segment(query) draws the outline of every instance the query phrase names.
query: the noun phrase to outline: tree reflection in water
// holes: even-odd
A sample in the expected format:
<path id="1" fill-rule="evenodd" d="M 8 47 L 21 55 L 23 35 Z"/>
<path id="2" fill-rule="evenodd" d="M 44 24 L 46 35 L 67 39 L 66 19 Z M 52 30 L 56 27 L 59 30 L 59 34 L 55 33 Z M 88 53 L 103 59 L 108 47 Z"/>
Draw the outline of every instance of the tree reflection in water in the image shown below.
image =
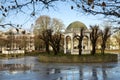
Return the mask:
<path id="1" fill-rule="evenodd" d="M 0 71 L 5 71 L 6 70 L 12 73 L 13 71 L 13 73 L 17 71 L 23 71 L 30 70 L 30 66 L 28 66 L 24 64 L 0 64 Z"/>
<path id="2" fill-rule="evenodd" d="M 102 66 L 102 70 L 103 80 L 107 80 L 107 76 L 106 69 L 103 64 Z"/>
<path id="3" fill-rule="evenodd" d="M 63 75 L 54 80 L 108 80 L 106 69 L 111 69 L 115 67 L 114 65 L 114 67 L 110 65 L 106 65 L 104 64 L 100 66 L 93 66 L 89 68 L 86 70 L 86 67 L 81 66 L 77 69 L 72 69 L 74 68 L 70 69 L 61 70 L 63 69 L 59 70 L 58 68 L 55 72 L 57 72 L 54 74 L 58 73 L 63 74 Z"/>
<path id="4" fill-rule="evenodd" d="M 99 63 L 87 64 L 89 63 L 81 64 L 72 64 L 62 63 L 64 64 L 58 63 L 41 63 L 37 61 L 36 57 L 26 57 L 26 59 L 24 58 L 18 59 L 0 60 L 0 80 L 110 80 L 108 79 L 115 80 L 119 80 L 120 78 L 120 63 Z"/>
<path id="5" fill-rule="evenodd" d="M 83 80 L 83 70 L 81 66 L 79 71 L 80 77 L 79 76 L 80 80 Z"/>
<path id="6" fill-rule="evenodd" d="M 93 79 L 91 80 L 98 80 L 97 73 L 96 67 L 95 69 L 93 66 L 92 71 L 92 77 Z"/>

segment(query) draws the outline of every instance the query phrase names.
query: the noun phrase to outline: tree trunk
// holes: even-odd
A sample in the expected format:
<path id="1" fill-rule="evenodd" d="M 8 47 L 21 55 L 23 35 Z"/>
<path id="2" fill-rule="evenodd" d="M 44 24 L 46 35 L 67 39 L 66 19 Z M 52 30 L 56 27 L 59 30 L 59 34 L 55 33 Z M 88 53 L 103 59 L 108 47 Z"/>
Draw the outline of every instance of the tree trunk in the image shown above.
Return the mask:
<path id="1" fill-rule="evenodd" d="M 106 50 L 102 48 L 101 50 L 101 54 L 104 55 L 104 50 Z"/>
<path id="2" fill-rule="evenodd" d="M 54 54 L 57 55 L 57 51 L 55 50 L 54 49 Z"/>
<path id="3" fill-rule="evenodd" d="M 79 55 L 83 54 L 82 53 L 82 46 L 80 46 L 79 49 Z"/>
<path id="4" fill-rule="evenodd" d="M 105 43 L 103 43 L 101 49 L 101 54 L 104 55 L 105 47 Z"/>
<path id="5" fill-rule="evenodd" d="M 54 55 L 57 55 L 58 53 L 58 52 L 56 48 L 53 48 L 54 51 Z"/>
<path id="6" fill-rule="evenodd" d="M 50 53 L 49 48 L 49 44 L 46 44 L 46 51 L 49 55 Z"/>
<path id="7" fill-rule="evenodd" d="M 60 45 L 57 45 L 57 52 L 60 52 Z"/>
<path id="8" fill-rule="evenodd" d="M 92 45 L 92 51 L 91 53 L 93 56 L 96 52 L 95 48 L 95 44 Z"/>
<path id="9" fill-rule="evenodd" d="M 82 41 L 79 41 L 79 47 L 78 45 L 79 51 L 79 55 L 83 54 L 82 53 Z"/>

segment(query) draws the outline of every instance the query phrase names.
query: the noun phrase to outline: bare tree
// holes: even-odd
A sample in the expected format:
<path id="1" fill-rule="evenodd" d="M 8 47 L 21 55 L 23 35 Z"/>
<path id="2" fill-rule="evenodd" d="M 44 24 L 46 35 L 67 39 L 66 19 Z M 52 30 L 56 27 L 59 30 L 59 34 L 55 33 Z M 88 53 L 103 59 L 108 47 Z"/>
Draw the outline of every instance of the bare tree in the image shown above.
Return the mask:
<path id="1" fill-rule="evenodd" d="M 26 12 L 25 10 L 27 9 L 32 11 L 31 12 L 30 14 L 34 16 L 36 12 L 37 11 L 41 8 L 46 8 L 54 7 L 56 1 L 57 2 L 61 2 L 59 1 L 64 2 L 70 3 L 72 2 L 76 4 L 71 4 L 71 9 L 75 9 L 73 8 L 77 9 L 76 8 L 88 13 L 90 13 L 94 15 L 98 14 L 109 15 L 117 17 L 120 17 L 119 11 L 120 9 L 120 5 L 119 7 L 120 1 L 118 0 L 98 0 L 100 1 L 96 0 L 29 0 L 25 1 L 17 0 L 1 0 L 0 3 L 1 3 L 0 10 L 1 11 L 3 16 L 6 16 L 10 11 L 15 10 L 17 11 L 15 12 Z M 40 8 L 38 9 L 37 10 L 38 5 Z M 25 7 L 26 9 L 24 9 Z"/>
<path id="2" fill-rule="evenodd" d="M 46 46 L 46 50 L 49 54 L 49 43 L 52 43 L 54 41 L 50 40 L 53 38 L 51 37 L 51 39 L 50 38 L 50 34 L 52 36 L 53 34 L 59 34 L 63 28 L 64 26 L 60 20 L 54 18 L 50 18 L 49 16 L 42 15 L 44 16 L 40 16 L 36 21 L 36 24 L 34 30 L 34 32 L 40 36 L 40 40 L 41 38 L 44 42 Z M 51 34 L 47 32 L 50 30 L 52 30 Z"/>
<path id="3" fill-rule="evenodd" d="M 48 35 L 49 37 L 47 30 L 47 29 L 43 31 L 42 30 L 42 35 L 40 35 L 40 39 L 44 41 L 47 53 L 49 54 L 50 53 L 49 46 L 49 39 Z"/>
<path id="4" fill-rule="evenodd" d="M 78 47 L 79 51 L 79 55 L 83 54 L 82 53 L 82 42 L 84 35 L 83 31 L 84 33 L 84 28 L 81 28 L 80 30 L 80 34 L 78 35 L 73 36 L 78 39 L 77 40 L 79 41 Z"/>
<path id="5" fill-rule="evenodd" d="M 40 36 L 39 35 L 35 35 L 34 40 L 35 50 L 40 51 L 38 50 L 43 51 L 45 50 L 43 49 L 44 47 L 44 41 L 40 39 Z"/>
<path id="6" fill-rule="evenodd" d="M 80 7 L 83 11 L 94 15 L 98 14 L 102 14 L 107 16 L 108 15 L 113 16 L 120 17 L 119 10 L 120 10 L 119 7 L 120 9 L 119 3 L 120 5 L 120 1 L 118 0 L 103 0 L 105 1 L 101 0 L 97 1 L 99 0 L 73 0 L 73 2 L 75 2 L 77 6 L 76 7 L 80 9 Z"/>
<path id="7" fill-rule="evenodd" d="M 57 55 L 59 53 L 60 49 L 61 36 L 61 33 L 56 33 L 52 35 L 53 31 L 50 29 L 48 30 L 47 31 L 48 35 L 50 43 L 50 44 L 52 47 L 55 55 Z"/>
<path id="8" fill-rule="evenodd" d="M 36 21 L 36 23 L 34 29 L 34 33 L 37 35 L 39 35 L 39 38 L 44 41 L 44 42 L 46 49 L 47 53 L 50 53 L 49 48 L 49 42 L 48 35 L 46 31 L 48 28 L 49 30 L 51 18 L 48 16 L 43 15 L 45 16 L 40 16 Z"/>
<path id="9" fill-rule="evenodd" d="M 51 24 L 51 29 L 53 32 L 52 31 L 52 36 L 49 36 L 50 44 L 52 47 L 52 48 L 56 48 L 57 52 L 56 53 L 54 49 L 54 52 L 56 54 L 60 52 L 60 47 L 64 45 L 61 45 L 62 37 L 62 32 L 64 25 L 61 21 L 55 18 L 53 18 Z"/>
<path id="10" fill-rule="evenodd" d="M 96 26 L 90 26 L 91 29 L 90 38 L 92 45 L 92 49 L 91 53 L 93 56 L 96 52 L 96 47 L 97 39 L 98 39 L 100 35 L 100 31 L 99 26 L 95 25 Z"/>
<path id="11" fill-rule="evenodd" d="M 106 47 L 106 43 L 108 39 L 111 35 L 111 27 L 110 26 L 106 26 L 103 31 L 101 31 L 102 42 L 101 47 L 101 52 L 104 56 L 104 52 Z"/>

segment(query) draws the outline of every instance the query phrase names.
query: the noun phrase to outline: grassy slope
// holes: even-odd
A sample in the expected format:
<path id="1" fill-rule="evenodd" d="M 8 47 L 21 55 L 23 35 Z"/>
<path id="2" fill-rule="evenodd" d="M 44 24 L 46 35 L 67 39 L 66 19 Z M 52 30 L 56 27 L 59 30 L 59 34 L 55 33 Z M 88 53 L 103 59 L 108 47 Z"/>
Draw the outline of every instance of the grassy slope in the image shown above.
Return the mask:
<path id="1" fill-rule="evenodd" d="M 75 55 L 58 55 L 54 56 L 56 55 L 50 55 L 43 54 L 39 55 L 39 61 L 44 62 L 50 62 L 65 63 L 92 63 L 90 62 L 94 63 L 101 62 L 99 63 L 106 62 L 117 62 L 117 54 L 104 54 L 106 55 L 97 54 L 93 56 L 94 55 L 81 55 L 83 56 Z"/>

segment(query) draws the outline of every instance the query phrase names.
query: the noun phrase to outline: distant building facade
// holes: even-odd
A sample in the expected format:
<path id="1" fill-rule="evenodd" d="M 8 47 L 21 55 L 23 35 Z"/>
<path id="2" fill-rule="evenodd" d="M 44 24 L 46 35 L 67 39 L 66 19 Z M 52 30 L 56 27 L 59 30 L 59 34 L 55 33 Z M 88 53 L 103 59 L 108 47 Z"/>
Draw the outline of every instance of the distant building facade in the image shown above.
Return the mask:
<path id="1" fill-rule="evenodd" d="M 35 34 L 32 33 L 34 32 L 29 32 L 24 30 L 20 28 L 19 29 L 13 28 L 9 29 L 8 31 L 4 32 L 0 31 L 0 53 L 7 54 L 18 53 L 22 53 L 34 51 L 36 49 L 38 51 L 43 51 L 44 53 L 45 49 L 44 41 L 43 41 L 39 39 L 38 40 L 38 36 L 36 37 L 35 38 Z M 80 31 L 83 27 L 85 29 L 83 33 L 84 35 L 82 42 L 82 54 L 86 54 L 91 52 L 92 47 L 90 39 L 90 34 L 91 30 L 87 28 L 85 24 L 79 21 L 74 21 L 76 22 L 73 22 L 68 26 L 63 34 L 64 39 L 63 44 L 64 42 L 64 48 L 63 45 L 61 50 L 65 49 L 64 50 L 64 53 L 77 54 L 79 54 L 79 50 L 78 48 L 79 44 L 77 43 L 79 43 L 77 39 L 76 40 L 75 35 L 79 35 L 80 37 Z M 112 36 L 111 36 L 106 44 L 106 50 L 110 50 L 119 49 L 119 47 L 118 43 L 114 37 Z M 100 42 L 98 38 L 96 49 L 101 49 L 101 40 Z M 50 45 L 50 50 L 53 50 L 51 46 Z"/>
<path id="2" fill-rule="evenodd" d="M 30 52 L 34 50 L 35 50 L 34 41 L 34 34 L 26 31 L 20 28 L 20 29 L 13 28 L 7 31 L 8 32 L 3 32 L 1 33 L 1 37 L 0 38 L 3 39 L 4 45 L 4 47 L 2 44 L 1 49 L 2 53 L 6 54 L 13 53 L 25 53 L 25 51 Z"/>

